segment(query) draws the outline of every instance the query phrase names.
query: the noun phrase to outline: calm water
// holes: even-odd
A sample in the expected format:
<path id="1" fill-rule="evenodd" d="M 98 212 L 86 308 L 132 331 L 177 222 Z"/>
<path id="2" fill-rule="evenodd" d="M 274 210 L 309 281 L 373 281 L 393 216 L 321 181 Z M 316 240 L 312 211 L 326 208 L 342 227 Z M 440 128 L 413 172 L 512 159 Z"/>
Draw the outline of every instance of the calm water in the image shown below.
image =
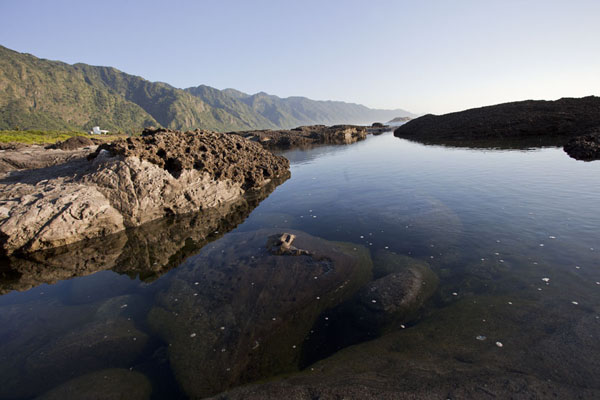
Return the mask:
<path id="1" fill-rule="evenodd" d="M 573 393 L 600 389 L 600 202 L 600 162 L 584 163 L 569 158 L 561 149 L 491 150 L 426 146 L 399 139 L 389 133 L 349 146 L 330 146 L 281 153 L 291 160 L 292 176 L 256 207 L 244 221 L 245 213 L 204 240 L 192 242 L 184 236 L 189 221 L 176 225 L 180 246 L 164 260 L 150 252 L 167 253 L 159 244 L 169 242 L 169 234 L 141 248 L 136 241 L 125 248 L 144 249 L 128 260 L 128 267 L 74 262 L 72 257 L 59 258 L 66 273 L 53 279 L 28 276 L 28 264 L 16 272 L 4 271 L 5 294 L 0 297 L 0 398 L 33 398 L 69 380 L 96 371 L 116 368 L 141 373 L 151 382 L 153 398 L 185 398 L 189 393 L 205 397 L 238 385 L 305 368 L 343 347 L 401 329 L 398 324 L 371 331 L 349 332 L 347 321 L 323 325 L 323 316 L 369 281 L 369 274 L 353 271 L 314 281 L 308 272 L 260 265 L 261 232 L 294 230 L 331 241 L 362 245 L 372 255 L 384 250 L 427 263 L 440 279 L 439 287 L 418 313 L 403 324 L 406 334 L 417 333 L 419 340 L 408 340 L 399 352 L 416 359 L 434 354 L 451 371 L 454 364 L 513 371 L 571 388 Z M 136 273 L 135 262 L 153 266 L 155 274 Z M 334 295 L 338 280 L 345 289 Z M 118 240 L 106 246 L 126 246 Z M 148 240 L 146 234 L 134 240 Z M 74 257 L 86 252 L 80 248 Z"/>

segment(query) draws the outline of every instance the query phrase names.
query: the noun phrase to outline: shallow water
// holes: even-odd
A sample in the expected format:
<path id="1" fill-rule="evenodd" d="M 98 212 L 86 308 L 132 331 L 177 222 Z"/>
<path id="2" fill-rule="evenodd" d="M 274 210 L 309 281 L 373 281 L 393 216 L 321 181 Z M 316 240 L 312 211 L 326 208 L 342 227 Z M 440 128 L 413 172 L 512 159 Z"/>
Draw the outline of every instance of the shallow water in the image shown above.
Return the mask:
<path id="1" fill-rule="evenodd" d="M 422 145 L 393 137 L 390 132 L 349 146 L 328 146 L 282 152 L 291 162 L 292 177 L 258 205 L 244 221 L 220 225 L 233 230 L 212 235 L 194 246 L 177 237 L 187 248 L 168 258 L 168 267 L 150 279 L 132 278 L 132 262 L 148 263 L 148 257 L 135 254 L 121 274 L 107 270 L 0 296 L 0 398 L 33 398 L 73 378 L 110 367 L 138 371 L 150 378 L 154 398 L 186 397 L 186 393 L 207 396 L 238 385 L 305 368 L 349 345 L 403 329 L 397 324 L 367 332 L 348 332 L 348 323 L 323 323 L 323 317 L 342 303 L 371 278 L 357 269 L 331 274 L 325 269 L 318 270 L 331 281 L 310 280 L 303 270 L 275 271 L 261 263 L 260 239 L 252 239 L 254 232 L 299 231 L 325 240 L 363 246 L 373 255 L 383 250 L 425 261 L 441 280 L 436 292 L 417 314 L 404 322 L 406 339 L 397 351 L 413 359 L 433 354 L 450 369 L 457 363 L 501 370 L 517 370 L 524 375 L 557 382 L 576 393 L 584 389 L 599 389 L 600 275 L 600 162 L 585 163 L 571 159 L 559 148 L 516 150 L 472 149 Z M 19 274 L 4 272 L 5 288 L 26 288 L 27 275 L 22 268 Z M 185 383 L 201 373 L 200 383 Z M 336 282 L 343 282 L 343 292 L 336 292 Z M 185 231 L 187 224 L 177 225 L 177 231 Z"/>

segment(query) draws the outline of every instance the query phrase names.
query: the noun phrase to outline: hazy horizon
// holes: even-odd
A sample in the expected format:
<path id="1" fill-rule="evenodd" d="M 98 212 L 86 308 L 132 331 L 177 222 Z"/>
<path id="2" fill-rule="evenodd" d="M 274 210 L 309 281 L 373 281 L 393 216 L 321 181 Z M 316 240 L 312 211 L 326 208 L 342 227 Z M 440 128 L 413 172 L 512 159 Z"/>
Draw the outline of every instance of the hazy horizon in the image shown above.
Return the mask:
<path id="1" fill-rule="evenodd" d="M 249 2 L 233 1 L 176 2 L 167 6 L 159 2 L 106 1 L 101 3 L 26 0 L 1 2 L 0 8 L 5 20 L 0 29 L 3 46 L 38 57 L 71 63 L 112 66 L 124 72 L 181 88 L 205 84 L 219 89 L 232 88 L 250 94 L 264 92 L 281 97 L 297 96 L 362 104 L 370 108 L 403 109 L 416 114 L 450 112 L 493 104 L 530 99 L 554 100 L 563 97 L 580 97 L 600 94 L 600 23 L 600 3 L 592 1 L 511 1 L 494 4 L 466 1 L 448 3 L 437 1 L 421 4 L 399 1 L 333 1 L 322 4 L 318 2 L 266 1 Z"/>

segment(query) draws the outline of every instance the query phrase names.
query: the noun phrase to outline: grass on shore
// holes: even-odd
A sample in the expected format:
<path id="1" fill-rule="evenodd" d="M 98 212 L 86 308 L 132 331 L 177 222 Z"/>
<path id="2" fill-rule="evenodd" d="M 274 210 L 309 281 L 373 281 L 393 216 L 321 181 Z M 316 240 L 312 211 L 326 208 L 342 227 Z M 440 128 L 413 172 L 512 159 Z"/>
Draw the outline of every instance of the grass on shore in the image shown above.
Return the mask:
<path id="1" fill-rule="evenodd" d="M 8 143 L 43 144 L 50 144 L 65 140 L 77 136 L 81 136 L 109 141 L 128 136 L 123 134 L 117 135 L 92 135 L 85 132 L 77 131 L 52 131 L 30 130 L 0 130 L 0 143 Z"/>

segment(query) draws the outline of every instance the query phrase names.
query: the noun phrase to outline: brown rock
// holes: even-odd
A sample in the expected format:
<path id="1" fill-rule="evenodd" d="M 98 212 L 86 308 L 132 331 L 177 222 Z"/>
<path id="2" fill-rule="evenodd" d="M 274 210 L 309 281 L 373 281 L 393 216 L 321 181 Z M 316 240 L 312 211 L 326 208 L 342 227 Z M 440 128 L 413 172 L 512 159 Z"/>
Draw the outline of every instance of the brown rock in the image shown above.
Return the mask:
<path id="1" fill-rule="evenodd" d="M 259 189 L 269 183 L 272 179 L 288 175 L 289 162 L 282 157 L 275 156 L 258 145 L 237 136 L 200 131 L 184 133 L 161 130 L 153 134 L 102 145 L 89 161 L 80 160 L 39 170 L 12 174 L 0 182 L 0 244 L 4 253 L 9 254 L 17 250 L 28 252 L 60 246 L 113 233 L 170 215 L 196 212 L 240 199 L 246 191 Z"/>

